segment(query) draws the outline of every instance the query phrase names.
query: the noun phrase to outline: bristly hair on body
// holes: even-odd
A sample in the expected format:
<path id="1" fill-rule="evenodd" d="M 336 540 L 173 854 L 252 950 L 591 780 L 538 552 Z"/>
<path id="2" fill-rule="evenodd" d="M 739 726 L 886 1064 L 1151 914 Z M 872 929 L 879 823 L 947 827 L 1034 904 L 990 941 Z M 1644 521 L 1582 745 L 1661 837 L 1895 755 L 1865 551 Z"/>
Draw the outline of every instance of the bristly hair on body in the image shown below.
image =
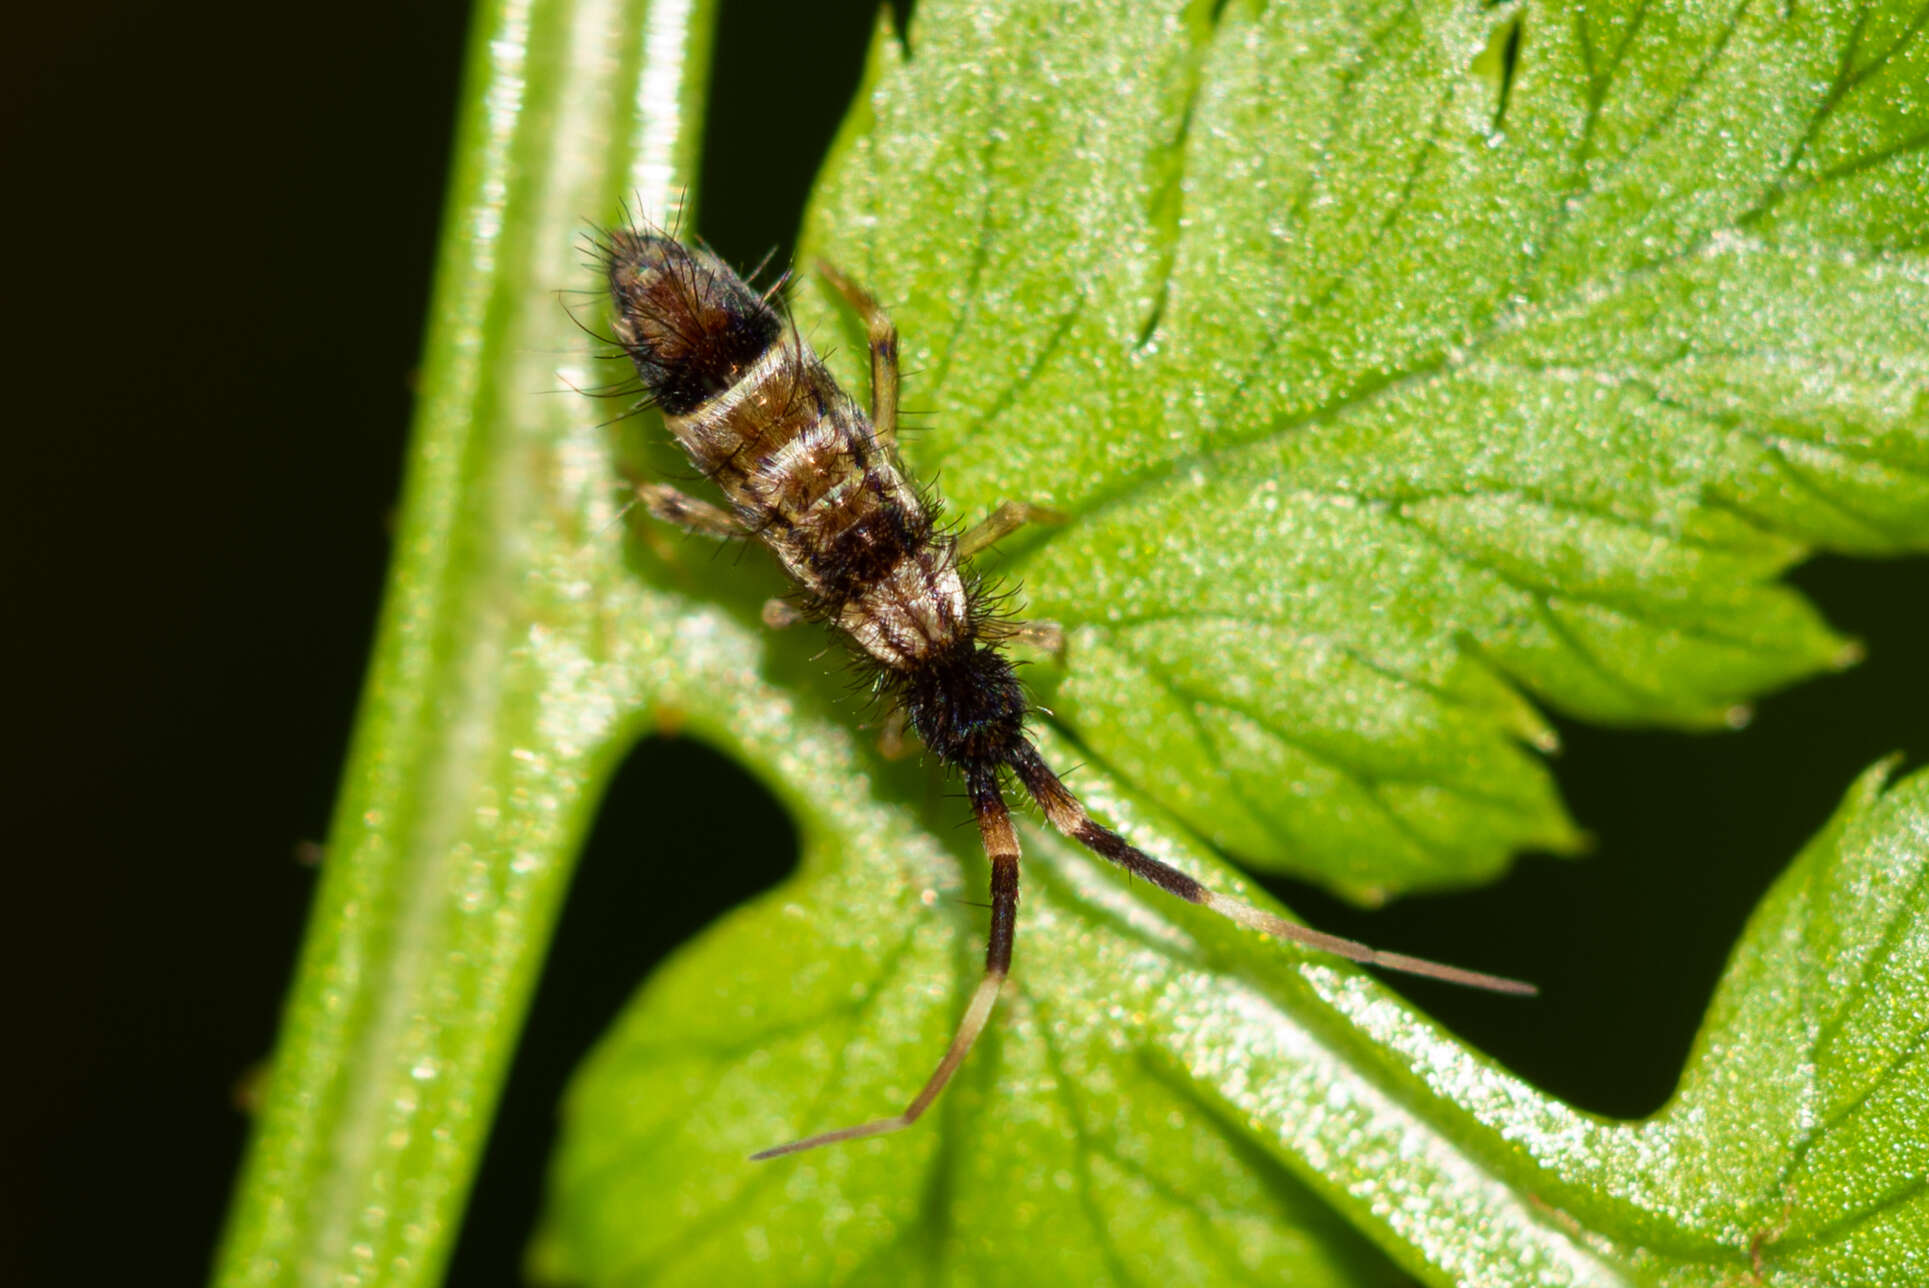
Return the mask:
<path id="1" fill-rule="evenodd" d="M 841 389 L 809 345 L 772 303 L 712 254 L 658 229 L 624 227 L 610 232 L 595 245 L 613 305 L 614 340 L 635 366 L 643 391 L 695 468 L 721 491 L 726 508 L 656 483 L 638 487 L 640 501 L 656 518 L 714 536 L 755 536 L 769 548 L 797 587 L 793 599 L 766 605 L 765 622 L 778 627 L 802 617 L 826 622 L 847 639 L 928 750 L 963 780 L 991 867 L 990 924 L 984 971 L 951 1042 L 921 1091 L 900 1114 L 799 1139 L 752 1155 L 760 1160 L 908 1127 L 934 1102 L 988 1022 L 1012 962 L 1021 854 L 1005 797 L 1005 780 L 1015 780 L 1055 830 L 1166 892 L 1261 932 L 1363 963 L 1503 993 L 1530 994 L 1532 985 L 1369 947 L 1305 927 L 1220 893 L 1146 853 L 1092 818 L 1045 761 L 1025 732 L 1030 703 L 1004 648 L 1012 638 L 1057 639 L 1051 624 L 1001 621 L 968 565 L 969 557 L 1027 521 L 1056 521 L 1049 510 L 1008 501 L 975 527 L 955 536 L 937 526 L 933 501 L 909 480 L 897 456 L 898 378 L 896 329 L 872 297 L 828 264 L 818 268 L 867 325 L 872 383 L 869 414 Z"/>

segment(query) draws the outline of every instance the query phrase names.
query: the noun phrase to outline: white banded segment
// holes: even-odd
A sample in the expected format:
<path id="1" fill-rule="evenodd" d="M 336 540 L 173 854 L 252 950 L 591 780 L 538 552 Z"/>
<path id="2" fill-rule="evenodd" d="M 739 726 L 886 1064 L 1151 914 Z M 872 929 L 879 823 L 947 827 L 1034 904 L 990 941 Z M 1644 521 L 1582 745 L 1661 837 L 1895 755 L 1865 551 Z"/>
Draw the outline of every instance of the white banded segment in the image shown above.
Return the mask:
<path id="1" fill-rule="evenodd" d="M 747 401 L 755 403 L 777 376 L 788 378 L 788 371 L 795 359 L 781 340 L 765 348 L 762 354 L 733 382 L 685 413 L 665 415 L 666 425 L 686 451 L 694 455 L 714 455 L 719 445 L 738 435 L 735 419 Z M 766 411 L 759 419 L 769 419 Z"/>
<path id="2" fill-rule="evenodd" d="M 969 637 L 971 626 L 966 589 L 953 561 L 941 549 L 931 548 L 903 555 L 886 574 L 845 606 L 837 621 L 867 653 L 891 669 L 903 670 Z"/>

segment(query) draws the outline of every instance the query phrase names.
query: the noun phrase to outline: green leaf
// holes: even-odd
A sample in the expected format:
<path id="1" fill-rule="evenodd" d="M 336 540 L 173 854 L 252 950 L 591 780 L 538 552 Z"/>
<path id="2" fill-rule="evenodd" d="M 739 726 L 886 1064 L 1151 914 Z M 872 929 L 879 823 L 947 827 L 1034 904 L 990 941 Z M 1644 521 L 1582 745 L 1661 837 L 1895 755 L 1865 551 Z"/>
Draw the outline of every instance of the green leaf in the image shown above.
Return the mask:
<path id="1" fill-rule="evenodd" d="M 1742 939 L 1673 1103 L 1647 1123 L 1618 1125 L 1579 1114 L 1487 1063 L 1353 970 L 1252 942 L 1189 905 L 1144 901 L 1108 870 L 1035 830 L 1019 988 L 930 1123 L 906 1134 L 758 1165 L 744 1155 L 801 1130 L 863 1118 L 910 1098 L 975 977 L 975 928 L 917 910 L 951 867 L 908 807 L 863 795 L 863 759 L 833 722 L 805 715 L 806 774 L 788 787 L 808 834 L 804 871 L 785 888 L 726 919 L 659 975 L 586 1066 L 571 1094 L 539 1264 L 548 1280 L 589 1283 L 1266 1282 L 1349 1285 L 1388 1282 L 1390 1267 L 1333 1224 L 1327 1203 L 1369 1231 L 1402 1265 L 1436 1283 L 1912 1285 L 1929 1240 L 1929 772 L 1884 794 L 1873 770 L 1765 900 Z M 1109 791 L 1096 795 L 1145 834 L 1158 816 Z M 1197 846 L 1163 851 L 1191 870 L 1212 869 Z"/>
<path id="2" fill-rule="evenodd" d="M 1929 773 L 1918 773 L 1884 794 L 1885 766 L 1862 777 L 1836 815 L 1764 898 L 1737 948 L 1672 1102 L 1645 1124 L 1604 1128 L 1558 1111 L 1538 1114 L 1541 1131 L 1519 1133 L 1529 1152 L 1562 1179 L 1536 1192 L 1569 1220 L 1611 1233 L 1643 1275 L 1662 1283 L 1732 1283 L 1746 1269 L 1768 1283 L 1897 1285 L 1916 1282 L 1929 1244 L 1929 946 Z"/>
<path id="3" fill-rule="evenodd" d="M 1009 562 L 1030 613 L 1064 622 L 1072 643 L 1050 706 L 1090 756 L 1155 792 L 1188 824 L 1248 863 L 1305 876 L 1362 899 L 1490 877 L 1519 848 L 1572 849 L 1578 840 L 1531 745 L 1553 739 L 1519 691 L 1590 719 L 1707 725 L 1737 722 L 1754 694 L 1854 656 L 1775 575 L 1815 544 L 1868 552 L 1918 548 L 1929 535 L 1929 286 L 1921 266 L 1925 44 L 1903 5 L 1548 5 L 1507 12 L 1451 2 L 1390 6 L 1324 4 L 928 5 L 906 52 L 881 40 L 870 95 L 823 179 L 807 225 L 813 245 L 896 303 L 914 400 L 932 415 L 906 452 L 965 517 L 1010 497 L 1052 504 L 1074 522 L 1016 548 Z M 1511 22 L 1523 35 L 1504 111 L 1477 58 Z M 811 325 L 845 328 L 854 379 L 859 336 L 818 292 L 803 303 Z"/>
<path id="4" fill-rule="evenodd" d="M 1068 654 L 1031 670 L 1056 720 L 1040 737 L 1098 814 L 1218 889 L 1240 889 L 1217 850 L 1363 898 L 1485 878 L 1522 847 L 1578 843 L 1534 750 L 1552 747 L 1535 700 L 1596 720 L 1721 727 L 1763 691 L 1854 655 L 1777 576 L 1812 548 L 1896 552 L 1929 539 L 1929 279 L 1921 256 L 1924 33 L 1918 16 L 1874 4 L 1816 9 L 1697 4 L 1559 7 L 925 3 L 907 42 L 880 31 L 862 94 L 807 214 L 806 241 L 890 301 L 903 334 L 909 398 L 931 414 L 905 454 L 967 522 L 1006 498 L 1048 503 L 1072 521 L 1011 539 L 992 566 L 1020 585 L 1024 611 L 1068 626 Z M 1030 829 L 1017 978 L 998 1021 L 927 1123 L 906 1134 L 751 1166 L 749 1151 L 901 1106 L 926 1075 L 978 970 L 983 864 L 904 771 L 882 764 L 830 698 L 789 691 L 782 723 L 706 722 L 698 731 L 762 771 L 804 824 L 805 869 L 778 894 L 734 915 L 657 976 L 578 1079 L 535 1262 L 545 1279 L 599 1283 L 1230 1280 L 1365 1284 L 1412 1272 L 1434 1283 L 1906 1283 L 1929 1246 L 1929 1220 L 1906 1206 L 1929 1168 L 1903 1150 L 1872 1187 L 1809 1107 L 1837 1077 L 1818 1034 L 1783 1012 L 1821 920 L 1790 933 L 1771 898 L 1745 944 L 1674 1108 L 1646 1125 L 1591 1120 L 1490 1066 L 1363 975 L 1143 892 L 1054 837 Z M 1872 777 L 1788 877 L 1887 862 L 1909 880 L 1924 864 L 1922 778 L 1878 802 Z M 1827 924 L 1916 943 L 1925 910 L 1844 880 Z M 863 385 L 862 332 L 818 285 L 804 285 L 797 311 L 855 388 Z M 1904 1051 L 1923 1039 L 1919 951 L 1883 968 L 1901 984 L 1881 1039 Z M 1829 1215 L 1805 1226 L 1789 1177 L 1836 1149 L 1812 1185 Z M 1921 1104 L 1900 1075 L 1888 1124 L 1921 1135 Z M 1811 1014 L 1873 1005 L 1847 977 Z M 1843 1067 L 1880 1063 L 1858 1032 Z"/>
<path id="5" fill-rule="evenodd" d="M 219 1283 L 432 1283 L 439 1277 L 571 862 L 610 766 L 659 715 L 740 756 L 799 813 L 810 845 L 805 871 L 778 898 L 739 914 L 658 979 L 579 1085 L 538 1261 L 554 1276 L 777 1280 L 1168 1277 L 1373 1284 L 1410 1270 L 1434 1282 L 1910 1283 L 1925 1254 L 1912 1060 L 1922 1012 L 1920 779 L 1873 805 L 1865 783 L 1828 852 L 1874 868 L 1766 911 L 1676 1113 L 1634 1128 L 1590 1121 L 1492 1069 L 1361 974 L 1128 887 L 1091 859 L 1031 830 L 1017 992 L 931 1121 L 905 1136 L 758 1166 L 747 1150 L 900 1103 L 928 1068 L 980 952 L 982 868 L 913 768 L 884 765 L 805 659 L 820 643 L 758 628 L 756 570 L 726 580 L 699 553 L 617 541 L 622 440 L 572 390 L 600 383 L 557 292 L 587 286 L 574 243 L 625 199 L 661 214 L 691 173 L 710 31 L 703 3 L 538 1 L 479 9 L 392 586 L 311 927 L 216 1271 Z M 965 516 L 1008 496 L 1056 504 L 1074 522 L 1007 543 L 1028 607 L 1073 629 L 1065 662 L 1032 669 L 1061 720 L 1040 738 L 1099 813 L 1220 889 L 1240 888 L 1219 847 L 1366 898 L 1490 874 L 1516 847 L 1576 840 L 1532 748 L 1552 745 L 1534 699 L 1598 719 L 1718 723 L 1757 692 L 1845 655 L 1775 574 L 1814 545 L 1874 553 L 1921 545 L 1924 526 L 1923 15 L 1894 4 L 1762 7 L 1684 3 L 1506 10 L 1432 0 L 1383 12 L 1297 5 L 924 0 L 907 52 L 887 31 L 809 219 L 809 239 L 898 307 L 918 402 L 938 413 L 909 453 Z M 798 311 L 859 373 L 852 322 L 809 285 Z M 1869 964 L 1860 982 L 1805 963 L 1789 942 Z M 1884 1142 L 1878 1167 L 1849 1160 L 1858 1139 Z"/>
<path id="6" fill-rule="evenodd" d="M 1302 977 L 1292 953 L 1254 958 L 1248 936 L 1184 904 L 1143 905 L 1109 870 L 1032 828 L 1025 844 L 1051 861 L 1033 865 L 1023 913 L 1022 989 L 922 1128 L 872 1145 L 821 1151 L 776 1165 L 747 1163 L 747 1154 L 799 1129 L 864 1118 L 911 1096 L 948 1036 L 983 951 L 977 916 L 929 912 L 971 895 L 957 886 L 957 860 L 917 810 L 867 791 L 865 750 L 833 712 L 806 710 L 769 745 L 743 740 L 731 748 L 752 760 L 797 750 L 781 790 L 805 826 L 804 870 L 782 890 L 732 915 L 657 976 L 585 1068 L 570 1096 L 547 1229 L 535 1260 L 543 1280 L 590 1283 L 1040 1282 L 1273 1280 L 1314 1286 L 1402 1282 L 1325 1203 L 1338 1187 L 1372 1180 L 1386 1150 L 1439 1150 L 1440 1140 L 1348 1069 L 1338 1026 L 1310 1030 L 1292 1013 L 1326 990 L 1363 996 L 1374 985 L 1321 964 Z M 1254 1129 L 1321 1097 L 1322 1087 L 1369 1101 L 1326 1119 L 1330 1142 L 1365 1128 L 1335 1171 L 1309 1174 L 1271 1153 Z M 1272 1109 L 1256 1114 L 1224 1094 L 1236 1084 L 1262 1096 Z M 1148 822 L 1119 799 L 1099 798 L 1137 824 Z M 1193 847 L 1166 855 L 1197 867 L 1202 853 Z"/>

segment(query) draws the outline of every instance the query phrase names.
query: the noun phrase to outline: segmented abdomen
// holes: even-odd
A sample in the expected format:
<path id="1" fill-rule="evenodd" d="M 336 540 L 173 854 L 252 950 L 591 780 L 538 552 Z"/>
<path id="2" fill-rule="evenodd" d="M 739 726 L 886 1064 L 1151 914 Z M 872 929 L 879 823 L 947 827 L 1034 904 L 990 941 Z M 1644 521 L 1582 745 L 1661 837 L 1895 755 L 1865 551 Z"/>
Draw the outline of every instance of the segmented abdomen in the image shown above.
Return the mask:
<path id="1" fill-rule="evenodd" d="M 971 610 L 950 539 L 935 535 L 929 511 L 859 407 L 840 389 L 812 350 L 766 301 L 716 257 L 651 232 L 617 232 L 610 241 L 609 272 L 617 336 L 692 463 L 721 488 L 742 524 L 769 545 L 802 591 L 804 609 L 841 627 L 878 662 L 899 671 L 967 641 L 972 635 Z"/>

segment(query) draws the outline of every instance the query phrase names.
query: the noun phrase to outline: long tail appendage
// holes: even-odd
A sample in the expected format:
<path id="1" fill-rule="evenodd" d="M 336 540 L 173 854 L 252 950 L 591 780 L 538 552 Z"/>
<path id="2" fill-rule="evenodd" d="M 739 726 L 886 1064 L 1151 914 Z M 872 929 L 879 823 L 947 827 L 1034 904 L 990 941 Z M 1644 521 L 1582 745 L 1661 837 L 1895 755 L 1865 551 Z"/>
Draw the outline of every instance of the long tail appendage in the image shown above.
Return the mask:
<path id="1" fill-rule="evenodd" d="M 1203 906 L 1241 925 L 1362 964 L 1503 994 L 1534 995 L 1539 991 L 1532 984 L 1399 953 L 1378 950 L 1359 942 L 1312 929 L 1208 888 L 1195 879 L 1149 856 L 1094 820 L 1027 741 L 1011 758 L 1010 768 L 1057 830 L 1091 851 L 1187 902 Z"/>
<path id="2" fill-rule="evenodd" d="M 1503 994 L 1532 995 L 1539 991 L 1532 984 L 1377 948 L 1316 930 L 1212 890 L 1195 879 L 1137 849 L 1117 833 L 1096 822 L 1027 741 L 1010 758 L 1009 767 L 1057 830 L 1095 853 L 1173 895 L 1266 934 L 1363 964 Z M 995 771 L 972 775 L 968 789 L 992 869 L 992 915 L 985 970 L 946 1052 L 918 1094 L 901 1114 L 808 1137 L 753 1154 L 753 1160 L 764 1160 L 845 1141 L 894 1132 L 913 1125 L 939 1096 L 988 1024 L 1012 960 L 1018 890 L 1019 847 Z"/>
<path id="3" fill-rule="evenodd" d="M 991 866 L 991 919 L 984 973 L 941 1060 L 919 1093 L 900 1114 L 815 1135 L 752 1154 L 752 1160 L 764 1160 L 836 1143 L 894 1132 L 910 1126 L 929 1108 L 949 1082 L 988 1023 L 1012 962 L 1019 881 L 1019 845 L 994 769 L 969 776 L 969 794 Z"/>

